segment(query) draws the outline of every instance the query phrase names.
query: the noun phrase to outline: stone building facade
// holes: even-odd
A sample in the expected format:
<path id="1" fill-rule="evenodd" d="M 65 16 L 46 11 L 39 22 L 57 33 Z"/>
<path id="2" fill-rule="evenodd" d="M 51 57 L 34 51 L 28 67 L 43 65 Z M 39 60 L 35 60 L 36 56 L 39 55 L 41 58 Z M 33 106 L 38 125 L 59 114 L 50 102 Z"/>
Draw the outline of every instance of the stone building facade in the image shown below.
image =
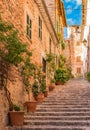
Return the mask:
<path id="1" fill-rule="evenodd" d="M 71 62 L 73 58 L 72 55 L 73 57 L 72 52 L 72 45 L 70 39 L 69 38 L 64 40 L 65 44 L 65 49 L 63 51 L 63 55 L 66 59 L 66 65 L 69 65 L 66 67 L 71 67 Z"/>
<path id="2" fill-rule="evenodd" d="M 70 26 L 69 29 L 71 29 L 71 34 L 69 40 L 70 38 L 71 50 L 71 63 L 72 73 L 74 76 L 75 77 L 82 77 L 83 75 L 83 68 L 82 53 L 82 48 L 81 33 L 81 26 Z"/>
<path id="3" fill-rule="evenodd" d="M 58 56 L 59 51 L 58 50 L 57 45 L 59 41 L 58 40 L 57 34 L 52 20 L 51 19 L 50 15 L 44 0 L 16 0 L 18 1 L 12 0 L 1 0 L 0 3 L 0 12 L 1 18 L 5 21 L 9 22 L 9 23 L 13 24 L 16 29 L 19 30 L 19 36 L 21 40 L 25 43 L 27 43 L 28 49 L 28 50 L 32 51 L 33 54 L 32 59 L 33 63 L 35 63 L 41 65 L 43 62 L 43 60 L 46 60 L 46 53 L 52 53 L 56 55 L 54 56 Z M 14 66 L 13 66 L 10 73 L 11 73 L 10 80 L 9 82 L 8 80 L 8 89 L 10 90 L 11 96 L 12 99 L 14 103 L 19 105 L 23 110 L 23 105 L 26 100 L 27 100 L 26 95 L 26 94 L 24 91 L 24 87 L 22 81 L 21 75 L 20 74 Z M 8 102 L 5 96 L 5 94 L 4 90 L 0 90 L 0 103 L 2 104 L 1 107 L 3 109 L 0 109 L 0 130 L 4 130 L 5 129 L 5 125 L 8 124 L 7 116 L 8 110 Z M 27 29 L 28 25 L 30 26 L 29 30 Z"/>
<path id="4" fill-rule="evenodd" d="M 64 27 L 68 26 L 67 25 L 66 16 L 64 6 L 64 2 L 63 4 L 62 0 L 55 0 L 49 1 L 51 0 L 45 0 L 46 5 L 50 15 L 54 28 L 56 31 L 56 32 L 58 35 L 60 39 L 60 43 L 64 38 Z M 59 44 L 57 45 L 59 49 L 59 53 L 62 54 L 62 49 L 61 44 Z"/>
<path id="5" fill-rule="evenodd" d="M 87 38 L 88 42 L 87 55 L 87 72 L 90 72 L 90 27 L 89 25 L 89 29 L 88 40 Z"/>

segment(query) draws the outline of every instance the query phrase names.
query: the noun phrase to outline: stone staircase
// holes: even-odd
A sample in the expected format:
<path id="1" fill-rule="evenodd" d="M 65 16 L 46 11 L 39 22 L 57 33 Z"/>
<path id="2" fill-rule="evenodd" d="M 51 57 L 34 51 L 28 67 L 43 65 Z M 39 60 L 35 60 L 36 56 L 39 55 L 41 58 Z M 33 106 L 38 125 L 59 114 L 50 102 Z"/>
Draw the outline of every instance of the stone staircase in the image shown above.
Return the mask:
<path id="1" fill-rule="evenodd" d="M 57 86 L 57 88 L 52 92 L 49 95 L 44 101 L 43 103 L 38 104 L 36 113 L 26 113 L 24 119 L 24 126 L 22 127 L 8 127 L 8 130 L 90 130 L 90 92 L 82 86 L 78 88 L 67 86 Z"/>

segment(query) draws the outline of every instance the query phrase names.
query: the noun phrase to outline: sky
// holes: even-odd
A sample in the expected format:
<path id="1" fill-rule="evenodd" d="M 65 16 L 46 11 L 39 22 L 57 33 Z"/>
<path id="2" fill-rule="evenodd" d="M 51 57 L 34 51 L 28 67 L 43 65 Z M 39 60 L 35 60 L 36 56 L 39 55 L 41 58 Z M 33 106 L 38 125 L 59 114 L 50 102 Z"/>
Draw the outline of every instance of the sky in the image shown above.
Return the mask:
<path id="1" fill-rule="evenodd" d="M 68 26 L 71 25 L 81 25 L 82 21 L 82 0 L 61 0 L 64 2 L 64 6 L 66 15 L 67 24 Z M 68 32 L 66 27 L 65 32 L 65 38 Z"/>
<path id="2" fill-rule="evenodd" d="M 67 24 L 70 25 L 80 25 L 81 23 L 82 15 L 81 11 L 82 7 L 82 2 L 81 1 L 83 0 L 63 0 L 64 4 L 64 6 L 66 14 Z"/>

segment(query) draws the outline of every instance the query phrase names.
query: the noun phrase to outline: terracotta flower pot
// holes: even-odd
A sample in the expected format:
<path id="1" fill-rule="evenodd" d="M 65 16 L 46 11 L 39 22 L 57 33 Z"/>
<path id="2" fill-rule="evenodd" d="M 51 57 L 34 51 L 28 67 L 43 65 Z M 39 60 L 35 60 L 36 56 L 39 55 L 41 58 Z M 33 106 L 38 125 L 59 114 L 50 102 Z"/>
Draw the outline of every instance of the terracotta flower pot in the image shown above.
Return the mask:
<path id="1" fill-rule="evenodd" d="M 44 94 L 42 93 L 41 93 L 36 96 L 35 97 L 36 101 L 39 102 L 43 102 L 44 98 Z"/>
<path id="2" fill-rule="evenodd" d="M 13 126 L 22 126 L 24 121 L 24 112 L 18 111 L 10 111 L 9 114 L 10 120 L 10 124 Z"/>
<path id="3" fill-rule="evenodd" d="M 62 85 L 62 82 L 61 81 L 57 81 L 56 84 L 57 85 Z"/>
<path id="4" fill-rule="evenodd" d="M 36 108 L 37 102 L 35 101 L 29 101 L 31 102 L 26 102 L 27 108 L 27 112 L 36 112 Z"/>
<path id="5" fill-rule="evenodd" d="M 49 91 L 51 91 L 55 88 L 55 84 L 53 83 L 52 82 L 49 86 Z"/>
<path id="6" fill-rule="evenodd" d="M 48 95 L 48 91 L 45 91 L 44 93 L 44 97 L 47 97 Z"/>

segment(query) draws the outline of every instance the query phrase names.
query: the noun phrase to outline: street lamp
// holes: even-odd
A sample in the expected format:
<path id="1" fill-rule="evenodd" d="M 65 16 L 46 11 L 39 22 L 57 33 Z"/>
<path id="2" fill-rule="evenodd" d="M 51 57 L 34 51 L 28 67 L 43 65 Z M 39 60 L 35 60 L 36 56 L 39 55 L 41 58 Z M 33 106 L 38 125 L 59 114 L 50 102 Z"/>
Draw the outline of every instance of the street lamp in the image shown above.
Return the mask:
<path id="1" fill-rule="evenodd" d="M 87 42 L 86 38 L 85 40 L 84 38 L 83 43 L 86 47 Z"/>

